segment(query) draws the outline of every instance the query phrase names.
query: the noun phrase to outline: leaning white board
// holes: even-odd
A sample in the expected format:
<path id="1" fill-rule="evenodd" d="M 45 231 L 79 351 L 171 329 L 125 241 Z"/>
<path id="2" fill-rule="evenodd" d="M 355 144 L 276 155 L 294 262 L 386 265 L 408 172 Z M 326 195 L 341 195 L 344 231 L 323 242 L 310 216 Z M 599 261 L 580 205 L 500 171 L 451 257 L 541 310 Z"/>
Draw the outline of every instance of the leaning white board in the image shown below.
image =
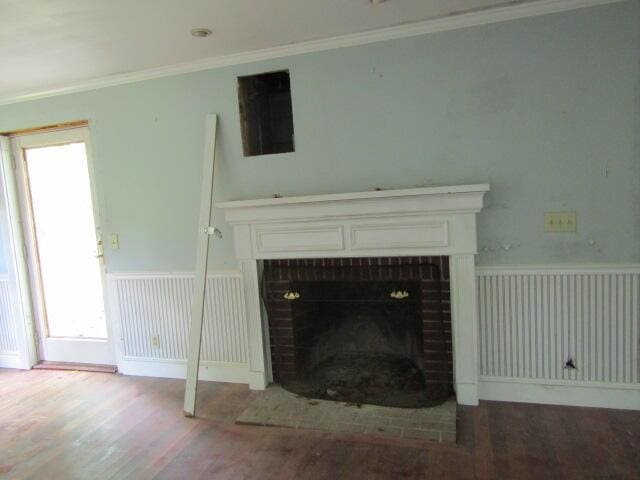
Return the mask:
<path id="1" fill-rule="evenodd" d="M 196 398 L 201 346 L 207 269 L 209 245 L 209 236 L 215 232 L 214 228 L 210 226 L 210 222 L 213 188 L 216 141 L 217 115 L 211 114 L 206 116 L 204 155 L 199 219 L 198 226 L 197 253 L 193 297 L 191 309 L 191 314 L 184 405 L 184 415 L 190 417 L 195 415 Z"/>

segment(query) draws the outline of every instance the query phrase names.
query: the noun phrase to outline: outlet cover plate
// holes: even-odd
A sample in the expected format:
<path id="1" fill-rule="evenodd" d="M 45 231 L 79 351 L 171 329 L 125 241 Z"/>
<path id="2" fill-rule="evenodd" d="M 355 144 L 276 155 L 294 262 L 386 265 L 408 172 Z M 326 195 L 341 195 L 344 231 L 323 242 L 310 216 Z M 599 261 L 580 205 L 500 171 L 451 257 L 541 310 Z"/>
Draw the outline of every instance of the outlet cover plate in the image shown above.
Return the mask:
<path id="1" fill-rule="evenodd" d="M 576 220 L 576 212 L 546 212 L 544 215 L 544 232 L 576 232 L 577 225 Z"/>

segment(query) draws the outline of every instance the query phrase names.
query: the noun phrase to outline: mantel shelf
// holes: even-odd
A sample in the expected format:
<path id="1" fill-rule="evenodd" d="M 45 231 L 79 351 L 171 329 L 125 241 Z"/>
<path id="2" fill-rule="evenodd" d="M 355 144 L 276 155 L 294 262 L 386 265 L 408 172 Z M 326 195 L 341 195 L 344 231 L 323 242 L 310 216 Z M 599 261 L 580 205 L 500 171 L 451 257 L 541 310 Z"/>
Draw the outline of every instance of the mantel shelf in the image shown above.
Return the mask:
<path id="1" fill-rule="evenodd" d="M 330 194 L 272 198 L 249 200 L 239 200 L 222 202 L 216 203 L 216 207 L 223 209 L 286 205 L 290 204 L 313 203 L 317 203 L 341 201 L 385 198 L 398 197 L 415 197 L 433 195 L 460 194 L 469 193 L 483 193 L 489 191 L 490 187 L 488 184 L 475 184 L 469 185 L 443 186 L 393 190 L 381 190 L 361 192 Z"/>

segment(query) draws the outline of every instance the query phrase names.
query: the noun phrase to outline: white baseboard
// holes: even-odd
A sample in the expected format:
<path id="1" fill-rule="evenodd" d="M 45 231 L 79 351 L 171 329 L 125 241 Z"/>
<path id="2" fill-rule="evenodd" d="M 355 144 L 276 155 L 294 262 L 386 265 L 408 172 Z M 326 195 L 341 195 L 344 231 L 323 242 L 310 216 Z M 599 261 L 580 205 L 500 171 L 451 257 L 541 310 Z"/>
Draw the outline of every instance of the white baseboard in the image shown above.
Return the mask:
<path id="1" fill-rule="evenodd" d="M 0 353 L 0 368 L 24 369 L 24 364 L 19 354 L 20 353 Z"/>
<path id="2" fill-rule="evenodd" d="M 456 400 L 458 404 L 462 405 L 477 406 L 479 402 L 478 389 L 478 383 L 455 383 Z"/>
<path id="3" fill-rule="evenodd" d="M 631 384 L 596 382 L 556 381 L 541 379 L 524 379 L 504 377 L 480 377 L 479 394 L 481 400 L 488 400 L 561 405 L 573 406 L 607 408 L 640 410 L 640 384 Z"/>
<path id="4" fill-rule="evenodd" d="M 248 364 L 201 361 L 198 380 L 247 384 L 253 390 L 264 390 L 266 386 L 263 372 L 250 372 Z M 122 359 L 118 362 L 118 371 L 124 375 L 157 377 L 181 379 L 186 379 L 186 361 L 180 360 L 137 358 L 130 357 Z"/>

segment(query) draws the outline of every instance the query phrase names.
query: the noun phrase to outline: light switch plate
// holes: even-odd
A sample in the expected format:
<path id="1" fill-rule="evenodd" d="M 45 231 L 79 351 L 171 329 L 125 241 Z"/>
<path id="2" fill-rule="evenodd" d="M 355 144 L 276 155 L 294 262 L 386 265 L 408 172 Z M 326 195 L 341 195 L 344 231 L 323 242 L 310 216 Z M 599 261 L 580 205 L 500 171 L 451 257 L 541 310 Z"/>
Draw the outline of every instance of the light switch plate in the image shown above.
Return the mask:
<path id="1" fill-rule="evenodd" d="M 577 225 L 576 220 L 576 212 L 546 212 L 544 215 L 544 232 L 576 232 Z"/>
<path id="2" fill-rule="evenodd" d="M 109 236 L 109 240 L 111 248 L 112 249 L 119 249 L 119 242 L 118 235 L 116 234 L 112 234 Z"/>

